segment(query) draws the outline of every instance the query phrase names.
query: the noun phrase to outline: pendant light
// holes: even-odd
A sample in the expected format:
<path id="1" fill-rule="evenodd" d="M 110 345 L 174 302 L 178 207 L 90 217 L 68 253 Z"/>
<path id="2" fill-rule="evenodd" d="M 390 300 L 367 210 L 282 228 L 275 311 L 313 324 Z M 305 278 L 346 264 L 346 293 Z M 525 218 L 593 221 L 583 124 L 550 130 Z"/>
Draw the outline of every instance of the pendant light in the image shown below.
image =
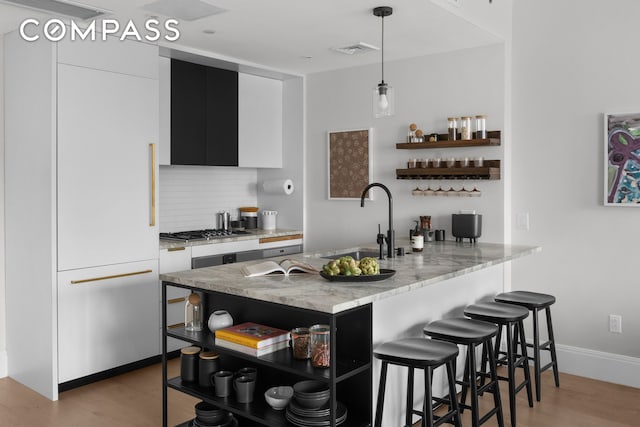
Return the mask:
<path id="1" fill-rule="evenodd" d="M 373 99 L 373 111 L 375 117 L 379 117 L 392 116 L 394 113 L 394 93 L 393 88 L 388 85 L 384 80 L 384 18 L 391 15 L 393 11 L 392 7 L 384 6 L 373 8 L 373 14 L 376 16 L 381 18 L 382 24 L 382 41 L 381 45 L 382 61 L 381 60 L 382 77 L 381 82 L 374 88 Z"/>

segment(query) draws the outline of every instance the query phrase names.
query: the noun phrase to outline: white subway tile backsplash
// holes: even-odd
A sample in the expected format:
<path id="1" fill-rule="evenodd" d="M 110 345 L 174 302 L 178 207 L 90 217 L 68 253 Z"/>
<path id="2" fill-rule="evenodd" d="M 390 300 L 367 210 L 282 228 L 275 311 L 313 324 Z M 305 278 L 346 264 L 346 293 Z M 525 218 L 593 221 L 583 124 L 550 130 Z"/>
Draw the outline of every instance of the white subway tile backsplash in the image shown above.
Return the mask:
<path id="1" fill-rule="evenodd" d="M 216 213 L 223 210 L 231 213 L 231 218 L 236 220 L 239 216 L 238 208 L 242 206 L 257 206 L 257 168 L 248 168 L 189 166 L 160 166 L 159 183 L 159 218 L 160 232 L 170 232 L 211 228 L 216 228 Z"/>

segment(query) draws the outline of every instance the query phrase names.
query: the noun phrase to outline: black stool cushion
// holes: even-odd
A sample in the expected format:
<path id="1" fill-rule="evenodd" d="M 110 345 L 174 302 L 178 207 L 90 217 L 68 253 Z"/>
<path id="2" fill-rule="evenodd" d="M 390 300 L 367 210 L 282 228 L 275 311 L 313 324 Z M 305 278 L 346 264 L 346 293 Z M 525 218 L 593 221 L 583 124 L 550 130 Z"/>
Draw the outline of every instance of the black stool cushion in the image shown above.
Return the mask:
<path id="1" fill-rule="evenodd" d="M 498 328 L 495 324 L 479 320 L 464 318 L 454 318 L 438 320 L 430 323 L 423 329 L 424 334 L 439 339 L 463 345 L 483 342 L 497 334 Z"/>
<path id="2" fill-rule="evenodd" d="M 516 305 L 490 301 L 470 305 L 465 308 L 464 313 L 467 316 L 472 318 L 500 324 L 504 324 L 521 320 L 525 318 L 529 315 L 529 310 L 523 307 Z"/>
<path id="3" fill-rule="evenodd" d="M 423 338 L 407 338 L 383 343 L 374 350 L 374 356 L 379 359 L 393 363 L 408 366 L 422 367 L 427 366 L 436 366 L 445 363 L 451 359 L 457 357 L 459 350 L 455 344 Z"/>
<path id="4" fill-rule="evenodd" d="M 529 309 L 537 308 L 540 309 L 545 308 L 551 305 L 556 301 L 555 297 L 551 295 L 527 291 L 513 291 L 499 294 L 495 297 L 495 301 L 513 304 L 520 305 Z"/>

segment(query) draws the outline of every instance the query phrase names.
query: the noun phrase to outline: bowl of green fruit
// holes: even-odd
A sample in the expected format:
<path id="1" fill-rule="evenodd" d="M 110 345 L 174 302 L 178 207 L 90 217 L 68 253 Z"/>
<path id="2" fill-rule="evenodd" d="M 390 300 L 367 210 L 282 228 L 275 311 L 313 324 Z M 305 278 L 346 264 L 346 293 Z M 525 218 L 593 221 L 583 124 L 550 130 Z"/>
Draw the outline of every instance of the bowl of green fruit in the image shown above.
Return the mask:
<path id="1" fill-rule="evenodd" d="M 378 264 L 376 259 L 372 257 L 365 257 L 359 260 L 359 261 L 350 256 L 343 256 L 324 265 L 320 273 L 322 277 L 330 281 L 349 282 L 358 282 L 379 281 L 387 279 L 395 274 L 395 270 L 389 269 L 381 269 Z"/>

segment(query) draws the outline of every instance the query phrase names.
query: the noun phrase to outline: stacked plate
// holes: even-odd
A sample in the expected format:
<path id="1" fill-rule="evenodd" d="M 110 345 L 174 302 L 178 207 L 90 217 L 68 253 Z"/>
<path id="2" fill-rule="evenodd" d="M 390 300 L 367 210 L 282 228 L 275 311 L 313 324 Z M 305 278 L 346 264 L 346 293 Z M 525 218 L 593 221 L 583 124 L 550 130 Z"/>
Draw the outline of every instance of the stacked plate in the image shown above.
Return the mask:
<path id="1" fill-rule="evenodd" d="M 286 419 L 293 424 L 300 427 L 327 427 L 331 425 L 331 417 L 329 405 L 328 403 L 317 409 L 311 409 L 305 408 L 297 404 L 295 400 L 292 400 L 287 407 L 285 414 Z M 344 404 L 337 402 L 336 419 L 336 425 L 342 424 L 347 418 L 347 410 Z"/>
<path id="2" fill-rule="evenodd" d="M 190 427 L 237 427 L 238 423 L 237 419 L 229 412 L 228 416 L 222 424 L 209 424 L 203 423 L 197 417 L 191 421 Z"/>
<path id="3" fill-rule="evenodd" d="M 331 425 L 331 412 L 329 404 L 330 392 L 328 385 L 320 381 L 306 380 L 294 384 L 293 389 L 293 400 L 291 400 L 286 410 L 285 415 L 286 419 L 293 424 L 300 427 L 326 427 Z M 347 414 L 347 408 L 341 403 L 337 401 L 337 407 L 335 412 L 336 426 L 342 423 L 346 420 Z"/>

